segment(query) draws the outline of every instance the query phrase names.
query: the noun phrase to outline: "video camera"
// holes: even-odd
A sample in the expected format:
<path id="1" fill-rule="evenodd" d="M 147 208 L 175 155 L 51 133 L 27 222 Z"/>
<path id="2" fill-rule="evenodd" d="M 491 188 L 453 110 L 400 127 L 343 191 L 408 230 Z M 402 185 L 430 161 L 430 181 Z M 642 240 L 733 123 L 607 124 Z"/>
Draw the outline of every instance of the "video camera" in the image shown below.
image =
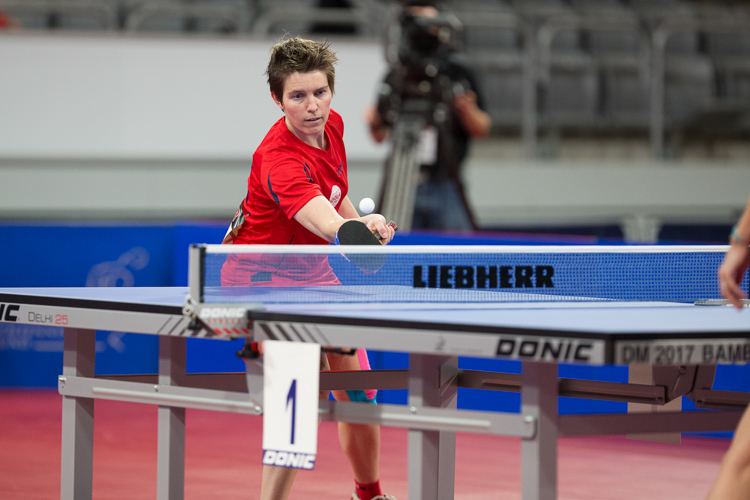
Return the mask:
<path id="1" fill-rule="evenodd" d="M 388 41 L 387 53 L 392 71 L 390 76 L 381 87 L 378 104 L 378 111 L 386 124 L 392 125 L 398 116 L 403 113 L 422 114 L 428 124 L 442 118 L 433 116 L 431 112 L 438 104 L 451 105 L 454 93 L 453 84 L 440 71 L 451 54 L 461 49 L 462 24 L 454 14 L 439 9 L 435 3 L 409 1 L 405 0 L 400 3 L 397 28 Z"/>

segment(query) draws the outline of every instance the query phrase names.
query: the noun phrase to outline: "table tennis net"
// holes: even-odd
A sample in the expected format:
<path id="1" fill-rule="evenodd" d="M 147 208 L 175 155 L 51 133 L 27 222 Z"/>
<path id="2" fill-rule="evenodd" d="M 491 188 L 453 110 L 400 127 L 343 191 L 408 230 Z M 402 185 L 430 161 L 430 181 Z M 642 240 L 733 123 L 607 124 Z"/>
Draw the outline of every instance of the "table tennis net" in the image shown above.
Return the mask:
<path id="1" fill-rule="evenodd" d="M 475 247 L 428 247 L 422 246 L 348 247 L 348 254 L 341 254 L 344 247 L 324 246 L 253 246 L 203 245 L 195 258 L 191 254 L 191 276 L 200 275 L 202 302 L 217 303 L 257 301 L 262 302 L 424 302 L 634 301 L 694 302 L 721 298 L 716 275 L 727 247 L 719 246 L 665 246 Z"/>

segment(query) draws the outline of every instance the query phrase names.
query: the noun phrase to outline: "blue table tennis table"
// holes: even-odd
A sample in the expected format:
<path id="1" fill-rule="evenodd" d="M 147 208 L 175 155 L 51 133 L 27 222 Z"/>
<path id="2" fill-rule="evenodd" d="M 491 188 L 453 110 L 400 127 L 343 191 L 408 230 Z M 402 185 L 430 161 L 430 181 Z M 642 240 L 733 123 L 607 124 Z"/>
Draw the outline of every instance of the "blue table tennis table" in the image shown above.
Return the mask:
<path id="1" fill-rule="evenodd" d="M 234 289 L 208 286 L 192 274 L 190 287 L 140 288 L 32 288 L 0 289 L 0 321 L 64 327 L 64 367 L 58 384 L 63 400 L 61 499 L 92 498 L 94 400 L 103 399 L 158 405 L 158 499 L 183 498 L 186 407 L 262 415 L 262 369 L 257 360 L 247 360 L 247 373 L 186 374 L 186 337 L 266 339 L 409 353 L 409 369 L 348 373 L 321 373 L 321 389 L 409 389 L 408 405 L 377 405 L 330 401 L 320 402 L 320 419 L 408 427 L 409 498 L 453 499 L 456 432 L 466 432 L 513 436 L 521 439 L 522 495 L 525 500 L 551 500 L 557 497 L 557 437 L 564 436 L 733 431 L 749 398 L 747 393 L 713 390 L 715 365 L 750 362 L 750 312 L 671 301 L 566 300 L 509 302 L 485 299 L 487 291 L 472 290 L 475 302 L 441 302 L 445 290 L 420 290 L 420 300 L 392 302 L 395 285 L 318 287 Z M 95 330 L 159 335 L 159 373 L 121 377 L 95 375 Z M 647 368 L 649 382 L 622 383 L 559 378 L 558 363 L 623 364 Z M 520 414 L 457 409 L 458 387 L 521 392 L 522 403 Z M 647 411 L 617 414 L 558 415 L 558 395 L 620 401 L 641 405 Z M 521 375 L 458 369 L 458 356 L 520 360 Z M 707 411 L 670 411 L 668 405 L 686 395 Z M 273 298 L 283 292 L 284 300 Z"/>

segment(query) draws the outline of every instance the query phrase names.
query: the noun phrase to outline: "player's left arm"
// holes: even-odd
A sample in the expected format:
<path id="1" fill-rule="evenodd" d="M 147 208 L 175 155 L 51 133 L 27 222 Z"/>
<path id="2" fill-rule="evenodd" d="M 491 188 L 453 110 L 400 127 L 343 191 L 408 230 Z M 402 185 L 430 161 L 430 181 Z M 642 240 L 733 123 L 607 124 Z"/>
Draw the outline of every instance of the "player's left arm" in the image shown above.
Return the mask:
<path id="1" fill-rule="evenodd" d="M 390 242 L 395 234 L 394 228 L 386 225 L 386 218 L 379 214 L 371 214 L 360 217 L 349 200 L 350 208 L 345 209 L 345 214 L 350 215 L 349 209 L 354 213 L 354 217 L 348 218 L 337 212 L 327 199 L 321 195 L 313 198 L 309 201 L 294 215 L 294 219 L 308 230 L 331 243 L 336 243 L 336 233 L 343 223 L 352 219 L 362 222 L 371 230 L 379 232 L 384 244 Z"/>

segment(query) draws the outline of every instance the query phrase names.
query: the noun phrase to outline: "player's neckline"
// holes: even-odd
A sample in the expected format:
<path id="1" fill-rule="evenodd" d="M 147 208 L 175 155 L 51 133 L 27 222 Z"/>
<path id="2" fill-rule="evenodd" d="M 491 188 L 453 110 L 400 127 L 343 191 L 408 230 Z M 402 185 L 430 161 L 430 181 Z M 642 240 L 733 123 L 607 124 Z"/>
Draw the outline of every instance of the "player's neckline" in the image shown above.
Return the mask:
<path id="1" fill-rule="evenodd" d="M 315 145 L 309 143 L 300 138 L 284 119 L 284 124 L 286 128 L 293 137 L 298 141 L 308 147 L 315 150 L 320 151 L 324 153 L 328 153 L 331 148 L 331 141 L 325 128 L 323 132 L 323 137 L 325 148 L 322 148 Z"/>

